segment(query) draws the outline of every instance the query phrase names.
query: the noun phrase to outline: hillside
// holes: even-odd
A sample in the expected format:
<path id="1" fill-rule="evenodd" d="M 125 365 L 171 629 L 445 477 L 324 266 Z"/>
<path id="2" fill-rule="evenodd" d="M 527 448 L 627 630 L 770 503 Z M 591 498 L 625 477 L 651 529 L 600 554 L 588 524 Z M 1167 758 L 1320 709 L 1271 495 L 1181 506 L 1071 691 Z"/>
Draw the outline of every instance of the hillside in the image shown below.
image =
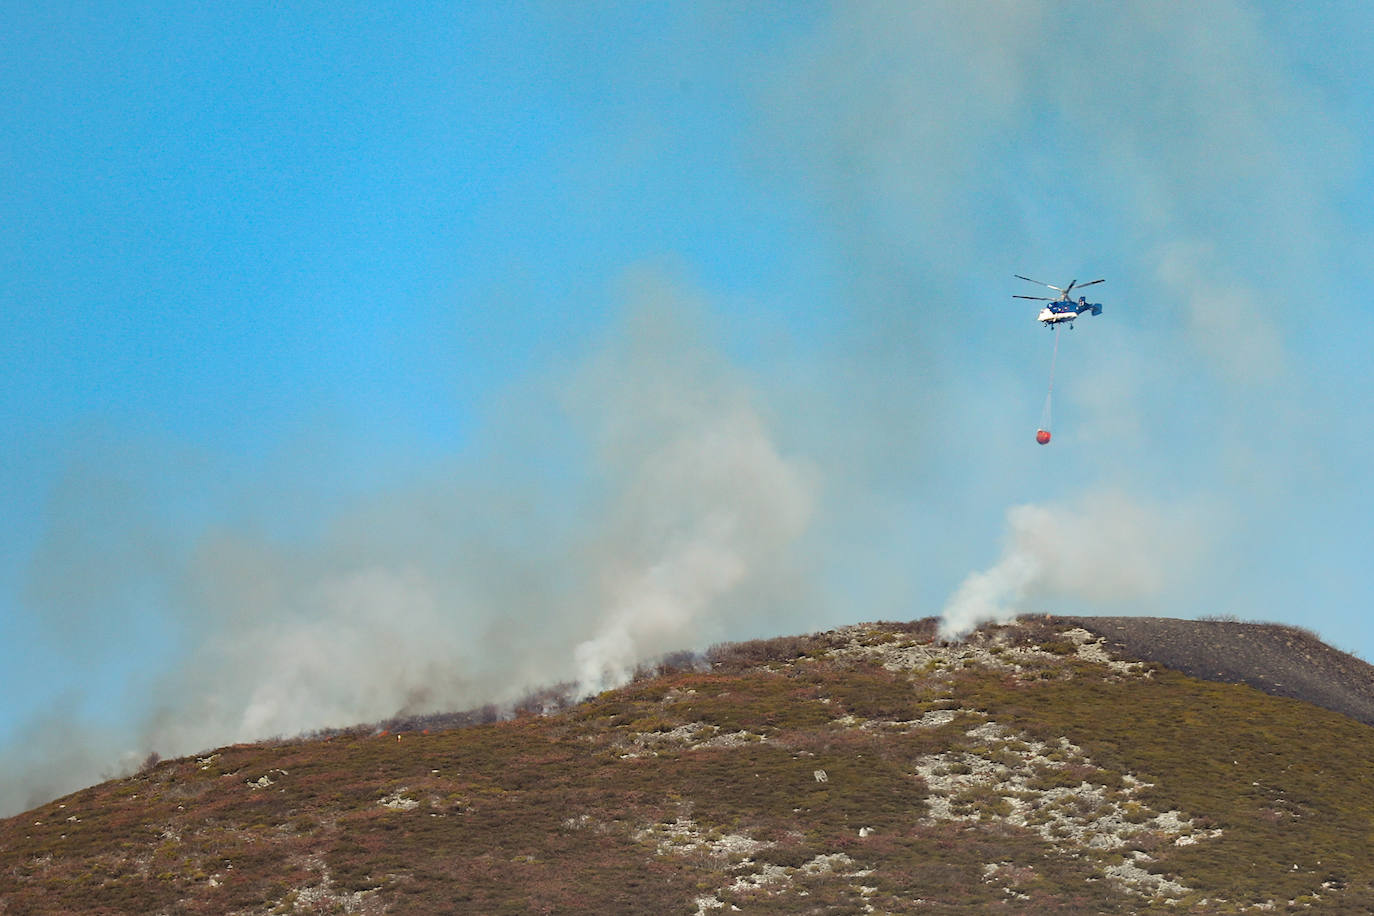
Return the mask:
<path id="1" fill-rule="evenodd" d="M 1141 657 L 1185 650 L 1189 631 L 1164 623 L 1171 640 L 1150 641 L 1148 627 L 1110 618 L 1056 618 L 985 627 L 957 646 L 935 641 L 935 622 L 886 623 L 716 648 L 705 663 L 668 669 L 554 714 L 440 730 L 340 735 L 328 739 L 235 747 L 157 764 L 136 777 L 104 783 L 0 823 L 0 913 L 803 913 L 1102 913 L 1373 912 L 1374 730 L 1349 715 L 1238 683 L 1205 680 Z M 1252 657 L 1305 668 L 1312 686 L 1341 682 L 1336 698 L 1360 702 L 1361 662 L 1301 640 L 1302 662 L 1287 661 L 1278 629 L 1231 624 L 1193 631 L 1216 641 L 1205 676 L 1298 690 L 1285 668 L 1245 668 L 1239 643 L 1266 647 Z"/>
<path id="2" fill-rule="evenodd" d="M 1152 617 L 1085 617 L 1072 620 L 1103 638 L 1112 653 L 1157 662 L 1165 666 L 1202 679 L 1248 684 L 1273 695 L 1299 699 L 1342 713 L 1364 723 L 1374 725 L 1374 666 L 1327 646 L 1309 632 L 1293 627 L 1244 623 L 1231 620 L 1186 620 Z"/>

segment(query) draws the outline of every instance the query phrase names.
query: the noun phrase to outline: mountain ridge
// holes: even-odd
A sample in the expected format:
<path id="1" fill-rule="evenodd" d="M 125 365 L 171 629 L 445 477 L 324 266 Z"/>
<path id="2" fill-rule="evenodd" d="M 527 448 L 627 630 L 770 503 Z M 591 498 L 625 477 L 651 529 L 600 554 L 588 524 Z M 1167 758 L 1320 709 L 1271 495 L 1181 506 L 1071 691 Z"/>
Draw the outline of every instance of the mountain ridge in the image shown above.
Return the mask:
<path id="1" fill-rule="evenodd" d="M 0 913 L 290 913 L 759 912 L 1229 913 L 1303 909 L 1374 913 L 1374 868 L 1367 855 L 1374 789 L 1368 770 L 1374 731 L 1351 716 L 1224 679 L 1247 655 L 1242 651 L 1203 680 L 1126 650 L 1103 636 L 1156 653 L 1183 652 L 1189 630 L 1121 618 L 1036 617 L 982 627 L 958 644 L 940 641 L 935 619 L 855 625 L 819 633 L 713 647 L 703 665 L 682 655 L 656 673 L 555 712 L 438 731 L 348 733 L 323 739 L 243 745 L 156 764 L 134 777 L 104 783 L 0 822 Z M 1290 629 L 1241 624 L 1257 659 L 1298 646 L 1304 665 L 1359 679 L 1370 666 L 1327 647 L 1319 651 Z M 1263 665 L 1240 673 L 1293 690 Z M 1232 629 L 1207 625 L 1190 631 L 1230 639 Z"/>

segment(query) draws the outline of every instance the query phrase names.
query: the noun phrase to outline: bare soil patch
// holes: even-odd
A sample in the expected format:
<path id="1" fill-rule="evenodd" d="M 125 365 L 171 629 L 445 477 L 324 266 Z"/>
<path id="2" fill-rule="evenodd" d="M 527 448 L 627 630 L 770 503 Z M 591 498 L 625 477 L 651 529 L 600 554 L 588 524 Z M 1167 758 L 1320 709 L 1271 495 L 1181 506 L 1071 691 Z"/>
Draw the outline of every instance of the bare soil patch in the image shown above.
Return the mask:
<path id="1" fill-rule="evenodd" d="M 1358 658 L 1328 646 L 1307 630 L 1287 626 L 1230 621 L 1190 620 L 1153 617 L 1073 617 L 1054 620 L 1070 621 L 1102 637 L 1112 655 L 1161 664 L 1194 677 L 1217 682 L 1247 684 L 1271 695 L 1302 700 L 1345 715 L 1366 724 L 1374 725 L 1374 666 Z"/>

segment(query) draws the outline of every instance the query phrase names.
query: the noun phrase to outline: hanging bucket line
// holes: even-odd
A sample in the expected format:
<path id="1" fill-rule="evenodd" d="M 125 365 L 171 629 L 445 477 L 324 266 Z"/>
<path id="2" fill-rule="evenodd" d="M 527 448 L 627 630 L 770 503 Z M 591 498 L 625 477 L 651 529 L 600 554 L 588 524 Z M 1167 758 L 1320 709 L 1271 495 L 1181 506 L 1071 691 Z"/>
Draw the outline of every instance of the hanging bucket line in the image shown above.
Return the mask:
<path id="1" fill-rule="evenodd" d="M 1040 429 L 1048 431 L 1052 429 L 1052 400 L 1059 342 L 1060 327 L 1057 323 L 1054 327 L 1054 339 L 1047 394 L 1041 418 Z"/>

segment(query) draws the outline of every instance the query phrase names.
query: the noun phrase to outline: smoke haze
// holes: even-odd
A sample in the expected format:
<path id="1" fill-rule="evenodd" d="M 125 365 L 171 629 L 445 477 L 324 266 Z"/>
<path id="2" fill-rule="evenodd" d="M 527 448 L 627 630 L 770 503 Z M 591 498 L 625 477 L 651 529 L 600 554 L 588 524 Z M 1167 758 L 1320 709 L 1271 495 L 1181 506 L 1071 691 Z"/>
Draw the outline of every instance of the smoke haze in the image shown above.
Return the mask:
<path id="1" fill-rule="evenodd" d="M 1007 510 L 1004 553 L 994 566 L 968 575 L 942 610 L 940 632 L 945 638 L 960 637 L 986 621 L 1008 622 L 1020 614 L 1042 612 L 1062 613 L 1088 607 L 1094 614 L 1150 613 L 1148 602 L 1169 592 L 1184 593 L 1199 568 L 1207 563 L 1211 544 L 1205 517 L 1198 509 L 1145 503 L 1117 491 L 1091 491 L 1067 505 L 1020 505 Z"/>
<path id="2" fill-rule="evenodd" d="M 746 380 L 702 335 L 703 308 L 692 296 L 648 271 L 634 278 L 623 324 L 585 361 L 501 400 L 490 454 L 398 492 L 372 495 L 331 516 L 319 538 L 274 537 L 254 529 L 209 531 L 176 560 L 165 551 L 120 550 L 120 577 L 102 576 L 100 582 L 151 581 L 175 603 L 169 622 L 191 651 L 169 671 L 146 679 L 135 705 L 149 710 L 136 745 L 87 724 L 74 703 L 41 715 L 40 742 L 5 757 L 4 811 L 32 804 L 153 751 L 181 755 L 229 741 L 252 740 L 415 713 L 514 701 L 531 689 L 569 681 L 579 697 L 625 682 L 638 664 L 670 651 L 702 648 L 778 612 L 787 598 L 803 590 L 791 548 L 808 527 L 816 499 L 813 468 L 780 450 Z M 95 643 L 106 637 L 105 602 L 119 590 L 82 597 L 71 590 L 95 588 L 80 566 L 107 550 L 111 539 L 88 537 L 52 548 L 66 558 L 34 579 L 33 599 L 64 613 L 52 622 Z M 120 519 L 138 518 L 137 495 L 130 482 L 120 488 Z"/>
<path id="3" fill-rule="evenodd" d="M 390 248 L 355 239 L 357 258 L 407 278 L 388 311 L 320 269 L 241 322 L 213 295 L 202 326 L 185 319 L 190 382 L 215 379 L 167 414 L 121 407 L 95 370 L 88 412 L 41 423 L 27 450 L 45 470 L 23 486 L 36 546 L 11 561 L 22 618 L 13 638 L 61 672 L 0 742 L 0 813 L 14 812 L 157 753 L 184 754 L 235 741 L 515 700 L 532 688 L 567 682 L 584 695 L 609 687 L 660 653 L 865 620 L 941 616 L 946 636 L 1023 612 L 1283 615 L 1323 606 L 1323 636 L 1374 643 L 1363 617 L 1340 610 L 1366 606 L 1374 493 L 1363 457 L 1374 445 L 1366 376 L 1369 313 L 1351 307 L 1371 285 L 1347 215 L 1364 129 L 1308 83 L 1270 9 L 1227 0 L 1198 5 L 937 1 L 808 5 L 784 24 L 746 4 L 685 5 L 646 34 L 612 7 L 568 8 L 519 30 L 537 43 L 474 67 L 469 97 L 509 105 L 457 115 L 453 98 L 419 94 L 454 66 L 446 43 L 411 88 L 436 121 L 406 122 L 390 172 L 356 195 L 378 212 L 410 212 L 385 195 L 412 181 L 416 223 L 357 212 L 356 236 L 402 230 Z M 1058 283 L 1103 277 L 1104 314 L 1061 336 L 1052 445 L 1033 444 L 1051 351 L 1014 273 Z M 92 336 L 124 343 L 142 332 L 144 300 L 177 302 L 198 261 L 150 292 L 128 279 L 134 317 L 94 315 Z M 343 433 L 273 425 L 260 414 L 280 394 L 290 411 L 325 404 L 363 417 Z M 413 408 L 414 391 L 429 396 L 423 422 L 471 424 L 438 449 L 388 416 Z M 281 356 L 277 313 L 300 310 L 302 346 Z M 219 368 L 200 368 L 210 344 L 237 333 L 266 349 L 226 347 Z M 279 206 L 277 181 L 240 218 L 255 226 Z M 406 382 L 426 369 L 455 388 L 452 402 Z M 430 271 L 459 291 L 417 307 Z M 488 145 L 487 158 L 447 173 L 433 164 Z M 363 166 L 330 147 L 326 164 L 345 174 Z M 224 298 L 256 303 L 270 275 Z M 429 232 L 438 237 L 431 260 L 409 256 Z M 1313 308 L 1341 323 L 1292 327 Z M 479 189 L 478 203 L 443 196 L 447 186 Z M 78 352 L 54 372 L 83 378 Z M 280 240 L 253 236 L 248 261 Z M 487 46 L 506 50 L 509 33 L 493 28 Z M 176 389 L 150 370 L 148 389 Z M 447 132 L 471 113 L 472 134 Z M 373 123 L 351 110 L 340 124 Z"/>

